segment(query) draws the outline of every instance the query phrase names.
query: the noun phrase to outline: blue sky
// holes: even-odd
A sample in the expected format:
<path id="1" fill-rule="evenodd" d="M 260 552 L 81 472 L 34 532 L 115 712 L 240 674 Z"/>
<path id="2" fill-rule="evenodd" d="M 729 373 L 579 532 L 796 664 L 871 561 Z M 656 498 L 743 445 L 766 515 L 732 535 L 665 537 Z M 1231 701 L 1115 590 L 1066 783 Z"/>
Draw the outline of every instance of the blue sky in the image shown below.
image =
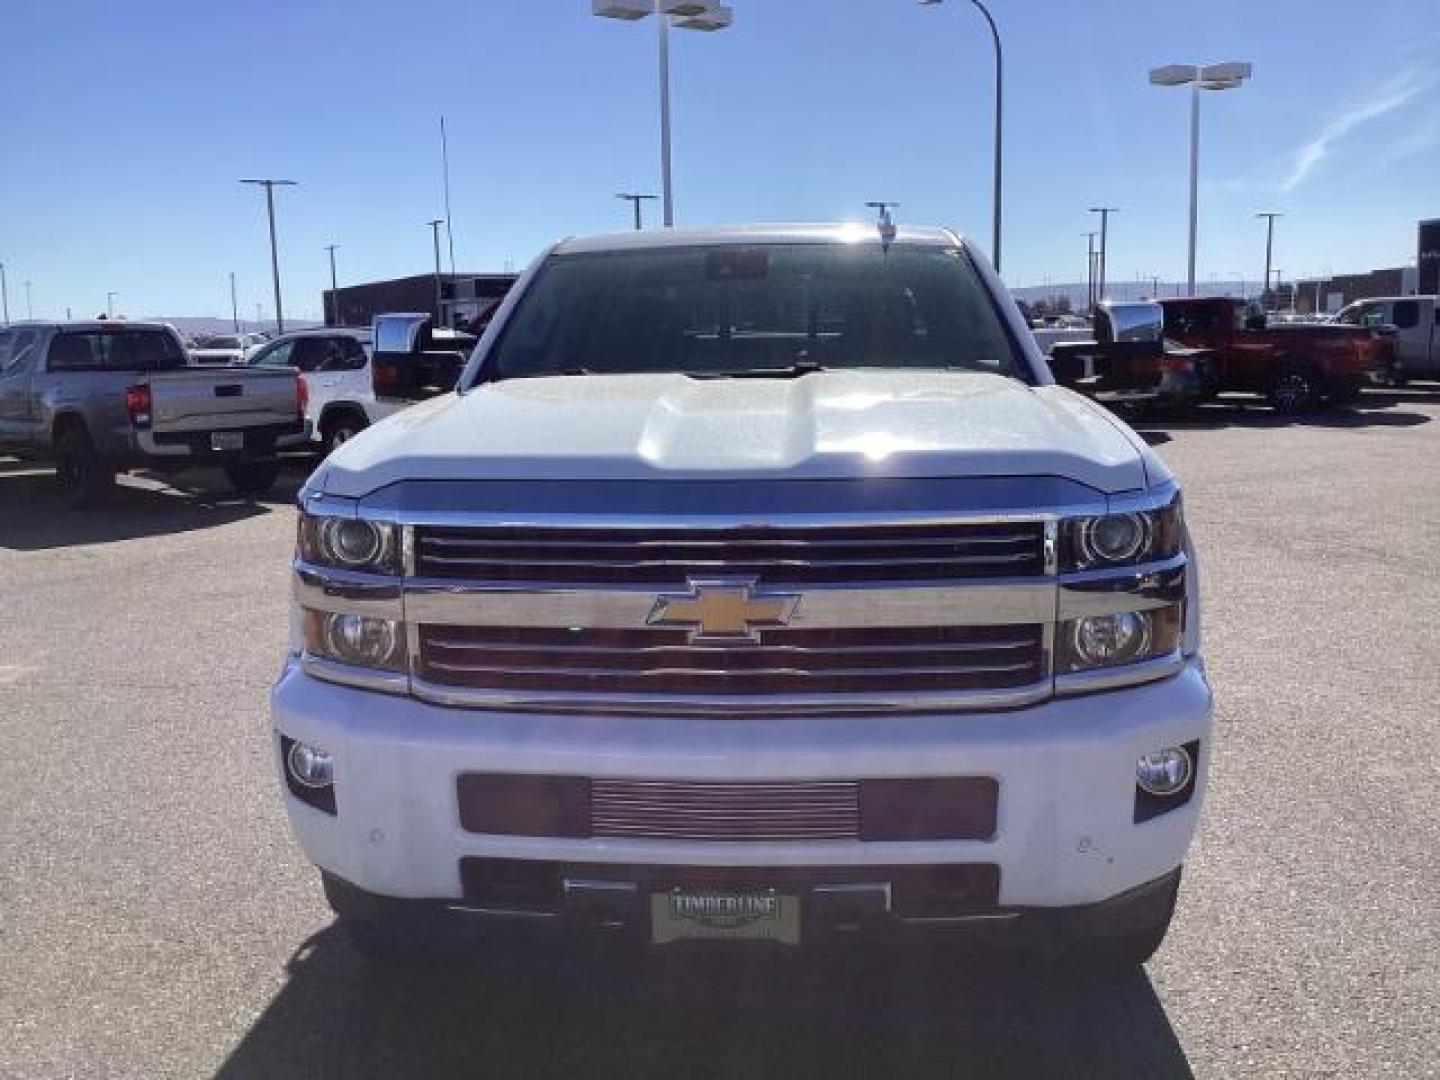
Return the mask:
<path id="1" fill-rule="evenodd" d="M 0 18 L 8 44 L 0 122 L 0 261 L 7 265 L 12 316 L 23 315 L 23 280 L 32 280 L 35 315 L 94 314 L 114 289 L 125 314 L 228 315 L 228 271 L 236 271 L 243 312 L 272 311 L 262 196 L 236 179 L 271 174 L 302 183 L 277 195 L 286 313 L 314 317 L 329 275 L 324 245 L 337 242 L 341 282 L 428 271 L 432 261 L 427 220 L 441 215 L 437 117 L 445 112 L 450 134 L 457 267 L 479 271 L 524 264 L 553 237 L 625 226 L 618 190 L 658 189 L 654 36 L 650 26 L 592 18 L 588 0 L 245 0 L 224 4 L 175 0 L 6 0 Z M 1252 83 L 1204 98 L 1200 276 L 1261 276 L 1264 228 L 1253 212 L 1280 209 L 1275 262 L 1288 276 L 1396 265 L 1413 258 L 1415 219 L 1440 215 L 1440 14 L 1434 0 L 1084 0 L 989 0 L 1007 44 L 1005 278 L 1017 286 L 1083 278 L 1087 206 L 1114 204 L 1110 277 L 1184 276 L 1188 148 L 1186 92 L 1148 86 L 1147 67 L 1166 62 L 1253 60 Z M 859 218 L 866 199 L 898 199 L 902 221 L 954 224 L 989 246 L 992 65 L 985 25 L 965 0 L 923 9 L 911 0 L 734 0 L 735 27 L 723 33 L 674 35 L 676 212 L 680 223 Z"/>

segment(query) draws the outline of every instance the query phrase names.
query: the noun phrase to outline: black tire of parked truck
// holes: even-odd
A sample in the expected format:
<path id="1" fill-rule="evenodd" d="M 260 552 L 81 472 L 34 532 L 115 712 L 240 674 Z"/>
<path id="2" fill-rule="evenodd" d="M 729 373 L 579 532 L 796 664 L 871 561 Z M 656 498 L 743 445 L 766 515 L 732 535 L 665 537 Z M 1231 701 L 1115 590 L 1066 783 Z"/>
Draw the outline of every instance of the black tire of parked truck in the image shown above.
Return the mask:
<path id="1" fill-rule="evenodd" d="M 328 874 L 321 873 L 326 900 L 337 917 L 337 924 L 360 955 L 373 967 L 383 972 L 400 974 L 434 967 L 452 953 L 452 942 L 447 942 L 439 927 L 407 910 L 403 902 L 389 902 L 369 895 Z"/>
<path id="2" fill-rule="evenodd" d="M 1147 925 L 1126 927 L 1122 932 L 1111 935 L 1099 934 L 1072 942 L 1060 949 L 1054 957 L 1061 971 L 1081 977 L 1124 978 L 1138 971 L 1159 949 L 1167 935 L 1177 904 L 1181 877 L 1176 873 L 1154 906 L 1153 921 Z"/>
<path id="3" fill-rule="evenodd" d="M 1302 367 L 1291 367 L 1283 370 L 1273 378 L 1266 390 L 1266 398 L 1273 409 L 1282 415 L 1295 416 L 1311 413 L 1319 407 L 1323 396 L 1321 382 L 1312 370 Z"/>
<path id="4" fill-rule="evenodd" d="M 90 508 L 103 504 L 114 490 L 115 470 L 98 455 L 87 433 L 80 427 L 70 427 L 61 431 L 56 441 L 55 450 L 57 480 L 65 502 L 73 508 Z"/>
<path id="5" fill-rule="evenodd" d="M 238 494 L 249 497 L 262 496 L 270 491 L 280 474 L 281 468 L 280 462 L 273 460 L 234 462 L 225 466 L 225 473 L 233 488 Z"/>
<path id="6" fill-rule="evenodd" d="M 346 442 L 357 435 L 369 425 L 364 415 L 351 409 L 343 409 L 326 416 L 322 422 L 321 429 L 323 452 L 327 457 Z"/>

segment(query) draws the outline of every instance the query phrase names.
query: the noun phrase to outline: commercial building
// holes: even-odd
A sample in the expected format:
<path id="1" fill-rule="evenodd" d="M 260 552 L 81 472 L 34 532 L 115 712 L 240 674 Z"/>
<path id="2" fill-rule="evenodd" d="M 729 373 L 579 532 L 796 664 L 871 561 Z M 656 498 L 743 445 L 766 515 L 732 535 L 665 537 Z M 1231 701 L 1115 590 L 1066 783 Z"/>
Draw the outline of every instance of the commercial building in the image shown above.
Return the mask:
<path id="1" fill-rule="evenodd" d="M 348 286 L 335 290 L 325 290 L 322 298 L 326 325 L 369 326 L 375 315 L 390 312 L 425 312 L 431 314 L 439 327 L 487 321 L 519 276 L 512 273 L 472 273 L 440 274 L 439 279 L 439 302 L 437 306 L 437 276 L 431 273 Z"/>

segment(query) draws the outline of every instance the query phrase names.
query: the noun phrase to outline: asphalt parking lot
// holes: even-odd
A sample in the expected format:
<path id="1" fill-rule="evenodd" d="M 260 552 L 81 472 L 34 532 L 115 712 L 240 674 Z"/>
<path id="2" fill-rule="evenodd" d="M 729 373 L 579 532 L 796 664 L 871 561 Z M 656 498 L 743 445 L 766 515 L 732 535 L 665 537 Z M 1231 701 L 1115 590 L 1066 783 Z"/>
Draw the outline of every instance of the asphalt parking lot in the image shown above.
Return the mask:
<path id="1" fill-rule="evenodd" d="M 416 984 L 376 979 L 333 928 L 314 875 L 291 840 L 273 780 L 265 696 L 285 644 L 295 479 L 273 501 L 252 504 L 141 480 L 103 513 L 69 513 L 51 495 L 49 474 L 0 459 L 0 806 L 0 1074 L 7 1077 L 632 1076 L 1440 1076 L 1440 878 L 1436 733 L 1440 592 L 1440 391 L 1370 392 L 1360 408 L 1306 422 L 1284 423 L 1258 407 L 1212 406 L 1179 423 L 1141 426 L 1181 478 L 1205 564 L 1207 650 L 1220 701 L 1212 789 L 1171 938 L 1145 973 L 1113 987 L 965 960 L 947 952 L 795 958 L 764 953 L 690 964 L 544 951 L 475 958 L 474 968 Z"/>

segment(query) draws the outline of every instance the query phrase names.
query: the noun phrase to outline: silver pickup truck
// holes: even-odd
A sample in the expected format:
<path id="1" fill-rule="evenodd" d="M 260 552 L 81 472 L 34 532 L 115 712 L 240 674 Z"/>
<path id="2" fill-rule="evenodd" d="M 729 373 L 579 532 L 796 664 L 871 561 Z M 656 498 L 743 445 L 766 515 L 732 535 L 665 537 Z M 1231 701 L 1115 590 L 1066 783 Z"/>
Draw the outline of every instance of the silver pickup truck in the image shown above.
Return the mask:
<path id="1" fill-rule="evenodd" d="M 187 366 L 185 350 L 173 330 L 159 323 L 25 323 L 0 330 L 0 452 L 54 461 L 62 490 L 73 505 L 92 505 L 105 499 L 118 471 L 141 468 L 168 473 L 199 466 L 222 466 L 232 484 L 242 494 L 259 495 L 271 487 L 279 473 L 275 440 L 302 429 L 303 391 L 294 371 L 250 368 L 197 369 Z"/>

